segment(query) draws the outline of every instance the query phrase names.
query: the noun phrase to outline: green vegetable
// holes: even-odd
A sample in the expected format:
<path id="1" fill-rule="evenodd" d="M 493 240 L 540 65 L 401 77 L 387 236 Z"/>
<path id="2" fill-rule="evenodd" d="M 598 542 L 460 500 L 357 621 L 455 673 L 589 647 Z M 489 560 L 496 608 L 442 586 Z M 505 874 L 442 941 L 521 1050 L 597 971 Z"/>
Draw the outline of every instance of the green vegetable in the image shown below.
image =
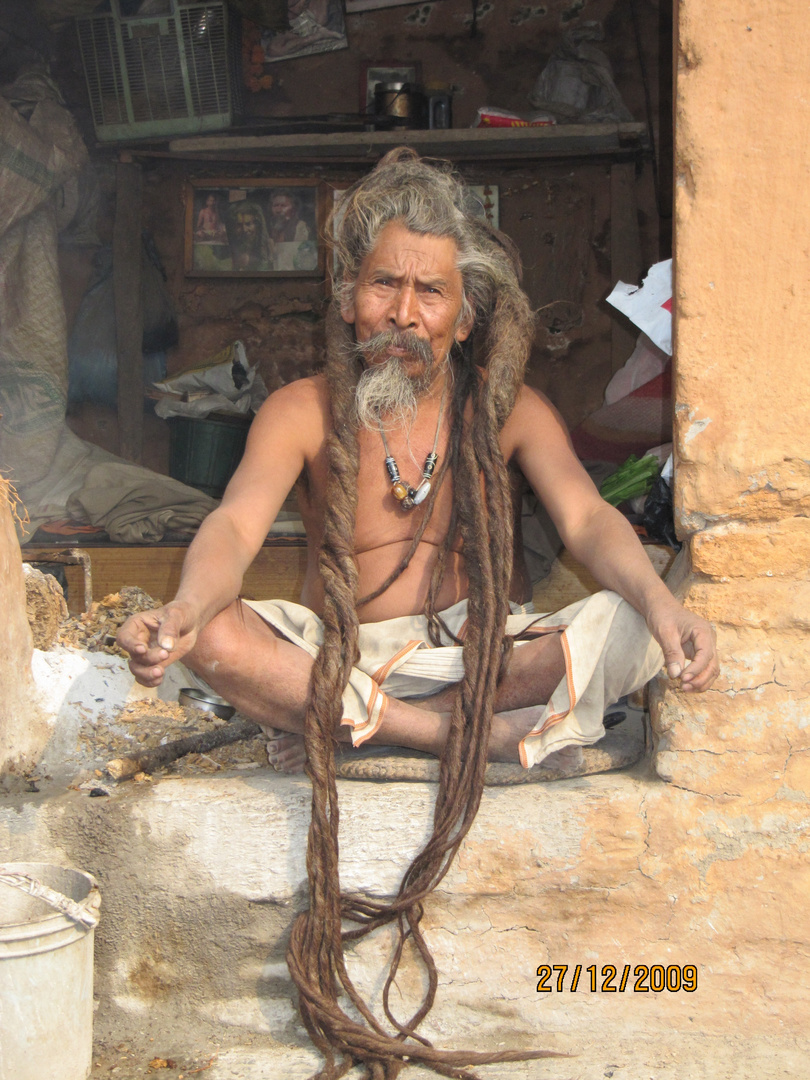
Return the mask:
<path id="1" fill-rule="evenodd" d="M 600 493 L 603 499 L 614 506 L 648 492 L 660 470 L 660 463 L 654 455 L 646 455 L 639 460 L 634 454 L 630 456 L 617 471 L 607 478 L 600 487 Z"/>

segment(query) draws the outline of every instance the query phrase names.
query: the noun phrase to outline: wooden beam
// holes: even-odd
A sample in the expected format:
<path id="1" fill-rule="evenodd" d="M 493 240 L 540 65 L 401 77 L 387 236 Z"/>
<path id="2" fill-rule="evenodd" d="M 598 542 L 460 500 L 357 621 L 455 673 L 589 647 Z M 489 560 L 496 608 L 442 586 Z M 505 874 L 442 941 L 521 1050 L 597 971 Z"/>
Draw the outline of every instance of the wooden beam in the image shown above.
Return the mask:
<path id="1" fill-rule="evenodd" d="M 141 222 L 142 176 L 140 164 L 120 163 L 116 167 L 116 206 L 113 236 L 113 278 L 117 348 L 119 453 L 122 458 L 141 464 L 143 453 L 143 362 L 142 345 L 143 329 L 141 303 Z"/>
<path id="2" fill-rule="evenodd" d="M 641 264 L 640 234 L 635 186 L 635 164 L 631 162 L 615 163 L 611 166 L 611 276 L 613 286 L 620 280 L 630 284 L 640 284 Z M 611 331 L 611 368 L 614 373 L 620 369 L 633 352 L 639 332 L 626 317 L 614 310 L 612 314 Z"/>
<path id="3" fill-rule="evenodd" d="M 557 125 L 529 128 L 490 128 L 431 130 L 414 129 L 392 131 L 254 135 L 228 134 L 176 138 L 169 141 L 169 156 L 229 160 L 275 160 L 287 162 L 374 162 L 392 148 L 404 145 L 414 147 L 419 153 L 459 160 L 532 160 L 544 158 L 599 157 L 625 158 L 637 156 L 647 143 L 644 124 L 609 124 Z M 149 156 L 152 151 L 146 146 L 130 148 L 137 156 Z"/>

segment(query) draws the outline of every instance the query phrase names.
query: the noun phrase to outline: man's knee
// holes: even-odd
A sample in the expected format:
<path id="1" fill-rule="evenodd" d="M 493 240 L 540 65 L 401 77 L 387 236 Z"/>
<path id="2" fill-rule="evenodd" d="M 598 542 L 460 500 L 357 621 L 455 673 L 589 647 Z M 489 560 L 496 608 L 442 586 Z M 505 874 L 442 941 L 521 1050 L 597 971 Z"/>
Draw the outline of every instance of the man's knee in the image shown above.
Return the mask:
<path id="1" fill-rule="evenodd" d="M 249 634 L 245 621 L 244 608 L 240 601 L 236 600 L 211 620 L 201 631 L 193 648 L 184 658 L 184 663 L 196 673 L 202 676 L 219 669 L 238 669 L 240 656 L 243 660 L 247 653 Z"/>

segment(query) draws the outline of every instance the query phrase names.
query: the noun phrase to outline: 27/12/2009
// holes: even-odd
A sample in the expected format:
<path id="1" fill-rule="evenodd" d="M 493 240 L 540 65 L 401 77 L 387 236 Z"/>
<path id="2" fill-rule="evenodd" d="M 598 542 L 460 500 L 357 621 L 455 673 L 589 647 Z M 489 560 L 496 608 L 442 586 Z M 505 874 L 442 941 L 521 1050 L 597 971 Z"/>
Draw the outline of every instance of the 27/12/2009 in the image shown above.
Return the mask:
<path id="1" fill-rule="evenodd" d="M 629 991 L 635 993 L 646 993 L 667 991 L 673 993 L 681 991 L 693 994 L 698 988 L 698 971 L 696 965 L 624 965 L 620 968 L 611 964 L 603 965 L 599 970 L 595 964 L 584 967 L 580 963 L 573 966 L 567 964 L 551 965 L 544 964 L 537 967 L 537 993 L 545 993 L 584 990 L 594 993 L 623 993 Z M 569 971 L 571 980 L 566 984 Z"/>

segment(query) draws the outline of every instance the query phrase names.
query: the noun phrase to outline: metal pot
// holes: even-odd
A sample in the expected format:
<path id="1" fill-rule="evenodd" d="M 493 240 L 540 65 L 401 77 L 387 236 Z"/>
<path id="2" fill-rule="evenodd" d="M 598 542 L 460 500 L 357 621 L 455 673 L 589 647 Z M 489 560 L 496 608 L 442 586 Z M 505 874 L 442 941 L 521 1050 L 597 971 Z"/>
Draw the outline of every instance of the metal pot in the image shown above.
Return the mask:
<path id="1" fill-rule="evenodd" d="M 418 88 L 407 82 L 394 82 L 376 83 L 374 93 L 374 111 L 376 116 L 387 118 L 394 126 L 417 127 L 421 125 L 424 109 L 424 99 Z"/>
<path id="2" fill-rule="evenodd" d="M 178 700 L 181 705 L 193 707 L 211 713 L 224 720 L 229 720 L 237 710 L 222 698 L 212 694 L 208 694 L 195 688 L 187 687 L 179 691 Z"/>

